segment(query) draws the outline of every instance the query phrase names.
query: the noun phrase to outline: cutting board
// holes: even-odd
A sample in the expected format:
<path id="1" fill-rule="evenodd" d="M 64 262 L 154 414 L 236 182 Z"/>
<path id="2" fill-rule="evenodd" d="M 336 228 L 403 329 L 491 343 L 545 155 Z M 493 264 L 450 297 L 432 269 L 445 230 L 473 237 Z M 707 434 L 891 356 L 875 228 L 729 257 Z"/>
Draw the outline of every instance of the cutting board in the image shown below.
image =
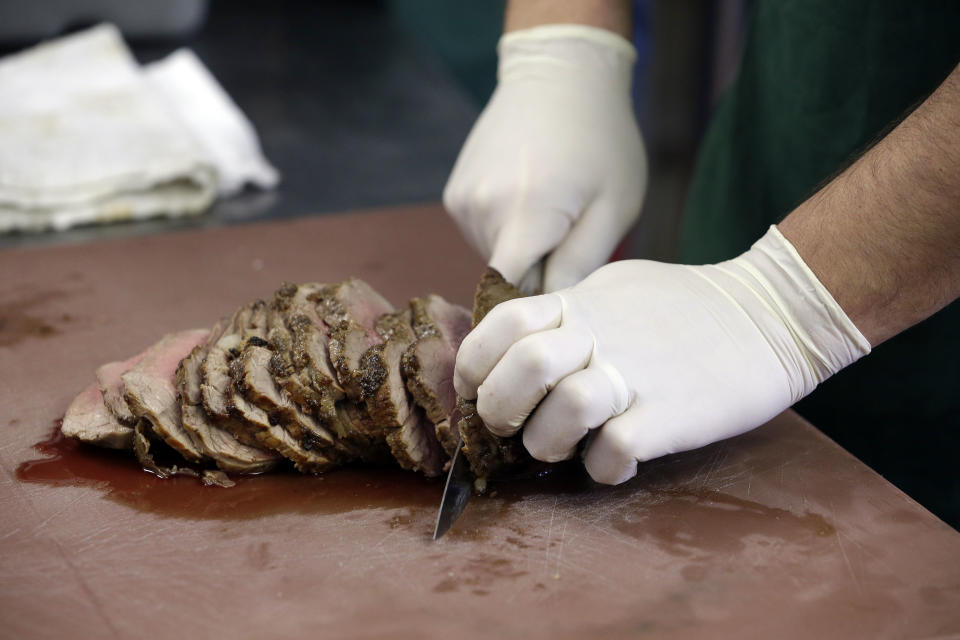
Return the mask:
<path id="1" fill-rule="evenodd" d="M 5 251 L 0 261 L 0 638 L 124 637 L 511 638 L 894 638 L 960 636 L 960 536 L 789 410 L 746 436 L 642 465 L 637 479 L 617 487 L 594 486 L 575 464 L 544 476 L 493 485 L 491 495 L 474 499 L 454 529 L 437 543 L 429 539 L 443 482 L 392 469 L 357 468 L 313 478 L 290 474 L 242 480 L 231 489 L 203 487 L 190 478 L 159 480 L 137 469 L 128 456 L 70 445 L 49 438 L 71 398 L 91 380 L 96 365 L 135 353 L 168 331 L 207 326 L 246 301 L 269 296 L 282 281 L 336 281 L 352 275 L 365 279 L 396 303 L 431 291 L 467 305 L 482 266 L 437 206 L 430 205 L 43 249 Z"/>

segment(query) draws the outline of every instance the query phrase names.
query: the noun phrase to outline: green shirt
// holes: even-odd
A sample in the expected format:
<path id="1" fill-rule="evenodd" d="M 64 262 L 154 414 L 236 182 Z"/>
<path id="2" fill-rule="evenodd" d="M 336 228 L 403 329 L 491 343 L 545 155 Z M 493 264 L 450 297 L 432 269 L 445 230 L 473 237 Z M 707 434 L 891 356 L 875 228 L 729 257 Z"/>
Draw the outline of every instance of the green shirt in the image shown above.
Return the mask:
<path id="1" fill-rule="evenodd" d="M 746 250 L 756 239 L 878 139 L 940 84 L 960 59 L 960 1 L 898 0 L 757 0 L 740 73 L 718 107 L 702 146 L 685 210 L 681 242 L 681 261 L 706 264 L 730 258 Z M 928 320 L 876 348 L 872 354 L 833 377 L 795 407 L 801 414 L 954 526 L 960 528 L 960 304 L 955 303 Z"/>

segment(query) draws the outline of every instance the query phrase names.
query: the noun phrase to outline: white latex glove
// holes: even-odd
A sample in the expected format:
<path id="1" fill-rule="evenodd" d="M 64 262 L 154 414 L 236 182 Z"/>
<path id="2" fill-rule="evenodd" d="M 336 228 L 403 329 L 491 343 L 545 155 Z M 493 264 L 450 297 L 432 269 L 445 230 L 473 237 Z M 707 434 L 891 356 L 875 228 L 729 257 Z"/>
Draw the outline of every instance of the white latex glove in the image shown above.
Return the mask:
<path id="1" fill-rule="evenodd" d="M 600 428 L 585 454 L 586 470 L 599 482 L 617 484 L 635 476 L 637 462 L 698 447 L 742 433 L 764 423 L 812 391 L 818 383 L 870 351 L 870 345 L 780 232 L 773 228 L 748 251 L 734 260 L 707 266 L 673 265 L 647 261 L 620 261 L 601 268 L 577 285 L 551 294 L 509 301 L 494 308 L 463 342 L 457 357 L 455 385 L 459 395 L 476 399 L 479 414 L 492 432 L 507 437 L 524 425 L 523 442 L 534 458 L 550 462 L 571 457 L 579 440 L 592 429 Z"/>
<path id="2" fill-rule="evenodd" d="M 510 281 L 530 292 L 541 289 L 551 291 L 574 284 L 607 261 L 621 239 L 639 215 L 646 184 L 646 157 L 633 111 L 630 88 L 636 52 L 631 44 L 620 36 L 603 29 L 578 25 L 550 25 L 504 34 L 499 43 L 498 87 L 465 142 L 444 192 L 444 204 L 474 248 Z M 546 255 L 542 284 L 538 262 Z"/>

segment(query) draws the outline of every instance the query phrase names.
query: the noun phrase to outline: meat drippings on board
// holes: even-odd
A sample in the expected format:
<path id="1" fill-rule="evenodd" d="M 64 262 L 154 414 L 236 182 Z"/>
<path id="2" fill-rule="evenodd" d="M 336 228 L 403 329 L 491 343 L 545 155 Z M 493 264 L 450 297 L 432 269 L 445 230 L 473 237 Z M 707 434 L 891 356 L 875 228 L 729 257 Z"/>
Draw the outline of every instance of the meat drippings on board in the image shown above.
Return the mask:
<path id="1" fill-rule="evenodd" d="M 62 434 L 98 446 L 131 450 L 145 469 L 161 477 L 193 475 L 207 484 L 230 486 L 226 473 L 255 474 L 289 467 L 315 475 L 356 461 L 379 462 L 392 459 L 402 467 L 435 477 L 443 471 L 459 417 L 452 380 L 456 351 L 470 327 L 469 311 L 434 295 L 415 299 L 399 310 L 365 282 L 353 278 L 340 283 L 283 284 L 271 298 L 246 304 L 210 328 L 171 333 L 135 357 L 101 366 L 96 380 L 75 399 L 63 421 Z"/>

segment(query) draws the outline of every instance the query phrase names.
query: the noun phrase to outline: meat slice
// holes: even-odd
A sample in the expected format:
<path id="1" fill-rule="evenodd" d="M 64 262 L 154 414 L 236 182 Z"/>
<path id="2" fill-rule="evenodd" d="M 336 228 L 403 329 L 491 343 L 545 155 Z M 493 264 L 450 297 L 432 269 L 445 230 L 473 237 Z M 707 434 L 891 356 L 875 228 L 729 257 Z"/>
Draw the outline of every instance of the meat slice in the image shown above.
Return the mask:
<path id="1" fill-rule="evenodd" d="M 331 363 L 327 345 L 327 328 L 317 312 L 316 303 L 309 298 L 328 285 L 317 283 L 298 285 L 285 284 L 277 291 L 272 301 L 268 320 L 269 330 L 267 340 L 276 355 L 271 363 L 272 371 L 278 382 L 297 403 L 324 416 L 335 415 L 333 404 L 344 396 Z"/>
<path id="2" fill-rule="evenodd" d="M 285 284 L 277 291 L 270 305 L 266 346 L 272 353 L 269 362 L 269 375 L 275 380 L 279 395 L 271 390 L 266 374 L 259 367 L 265 353 L 255 348 L 242 364 L 248 369 L 241 375 L 246 397 L 272 415 L 282 416 L 303 433 L 305 445 L 322 446 L 325 439 L 324 431 L 334 436 L 333 450 L 326 453 L 343 462 L 358 458 L 369 459 L 376 447 L 363 430 L 344 420 L 343 412 L 337 408 L 344 395 L 329 358 L 327 328 L 319 316 L 316 303 L 310 298 L 327 285 L 316 283 L 298 285 Z"/>
<path id="3" fill-rule="evenodd" d="M 134 433 L 133 427 L 122 424 L 106 407 L 103 396 L 96 381 L 82 391 L 70 404 L 63 419 L 61 430 L 65 436 L 72 437 L 91 444 L 116 449 L 132 449 Z"/>
<path id="4" fill-rule="evenodd" d="M 417 337 L 404 354 L 402 361 L 402 370 L 407 387 L 417 404 L 423 408 L 428 418 L 435 426 L 435 434 L 447 454 L 452 456 L 456 448 L 458 437 L 456 426 L 460 418 L 453 378 L 456 356 L 460 344 L 471 328 L 471 312 L 436 295 L 431 295 L 425 298 L 415 298 L 410 301 L 413 328 Z"/>
<path id="5" fill-rule="evenodd" d="M 138 364 L 146 354 L 148 350 L 144 351 L 126 360 L 104 364 L 98 368 L 96 375 L 106 408 L 118 419 L 121 424 L 132 426 L 136 423 L 136 419 L 123 396 L 123 386 L 121 380 L 121 376 Z"/>
<path id="6" fill-rule="evenodd" d="M 520 433 L 508 438 L 501 438 L 490 432 L 477 413 L 475 401 L 458 398 L 458 407 L 462 416 L 458 423 L 458 433 L 463 442 L 462 453 L 467 459 L 478 480 L 478 488 L 485 486 L 485 479 L 520 463 L 532 460 L 523 446 Z M 475 294 L 472 323 L 475 327 L 494 306 L 504 301 L 525 296 L 523 292 L 505 280 L 497 270 L 488 267 L 482 276 Z"/>
<path id="7" fill-rule="evenodd" d="M 270 363 L 274 354 L 267 346 L 266 342 L 258 338 L 251 338 L 240 356 L 230 364 L 236 387 L 250 403 L 267 413 L 271 423 L 282 425 L 304 450 L 320 450 L 329 458 L 342 464 L 362 456 L 348 443 L 338 438 L 292 400 L 285 390 L 277 384 L 270 372 Z"/>
<path id="8" fill-rule="evenodd" d="M 220 426 L 228 431 L 241 442 L 253 447 L 271 449 L 293 462 L 297 469 L 304 472 L 317 473 L 330 469 L 334 465 L 333 461 L 318 450 L 305 449 L 292 434 L 282 425 L 275 423 L 266 412 L 248 401 L 234 385 L 231 370 L 231 362 L 242 353 L 245 344 L 251 339 L 263 340 L 267 330 L 267 305 L 262 301 L 257 301 L 238 310 L 219 339 L 212 343 L 201 367 L 201 393 L 202 403 L 208 415 Z"/>
<path id="9" fill-rule="evenodd" d="M 182 421 L 184 428 L 192 434 L 195 442 L 203 453 L 214 460 L 219 468 L 225 471 L 237 473 L 261 473 L 276 467 L 281 457 L 273 451 L 247 445 L 240 442 L 228 431 L 222 428 L 209 419 L 202 406 L 200 367 L 211 345 L 222 336 L 226 323 L 221 321 L 213 328 L 207 341 L 193 349 L 189 355 L 183 359 L 177 369 L 175 379 L 179 395 Z"/>
<path id="10" fill-rule="evenodd" d="M 243 341 L 243 333 L 248 327 L 257 308 L 263 306 L 262 300 L 243 307 L 235 312 L 216 340 L 211 340 L 200 366 L 200 390 L 203 407 L 211 419 L 222 425 L 232 422 L 231 409 L 231 397 L 233 393 L 233 386 L 229 365 L 232 356 L 230 352 L 240 346 Z"/>
<path id="11" fill-rule="evenodd" d="M 274 423 L 266 412 L 249 403 L 238 394 L 233 398 L 234 404 L 233 411 L 237 419 L 233 424 L 238 425 L 243 432 L 253 437 L 255 442 L 262 446 L 269 447 L 294 463 L 296 469 L 305 473 L 321 473 L 339 465 L 320 450 L 329 446 L 330 442 L 324 442 L 323 448 L 301 442 L 282 426 Z"/>
<path id="12" fill-rule="evenodd" d="M 365 404 L 374 423 L 381 429 L 393 455 L 403 468 L 422 471 L 427 476 L 439 476 L 446 458 L 436 439 L 434 427 L 421 408 L 412 403 L 404 383 L 401 370 L 401 362 L 404 354 L 416 338 L 410 323 L 411 311 L 405 310 L 382 315 L 376 324 L 376 331 L 384 341 L 369 348 L 361 358 L 360 383 Z"/>
<path id="13" fill-rule="evenodd" d="M 256 447 L 263 446 L 257 432 L 261 430 L 260 424 L 267 421 L 266 417 L 254 412 L 253 408 L 241 398 L 239 402 L 230 369 L 231 362 L 240 352 L 246 339 L 252 335 L 257 335 L 264 329 L 266 321 L 266 306 L 262 299 L 236 310 L 218 338 L 210 342 L 200 367 L 200 393 L 203 407 L 210 419 L 245 444 Z M 251 414 L 248 421 L 245 414 Z"/>
<path id="14" fill-rule="evenodd" d="M 174 383 L 175 373 L 180 362 L 199 344 L 203 343 L 209 335 L 208 329 L 196 329 L 169 334 L 151 347 L 137 365 L 121 376 L 125 398 L 133 414 L 139 418 L 148 421 L 156 435 L 191 462 L 203 460 L 203 454 L 181 422 L 180 408 Z"/>
<path id="15" fill-rule="evenodd" d="M 328 329 L 328 339 L 329 356 L 338 380 L 348 397 L 356 402 L 364 398 L 361 386 L 361 358 L 366 351 L 383 340 L 376 330 L 376 322 L 383 315 L 394 311 L 394 306 L 362 280 L 351 278 L 341 283 L 323 286 L 309 298 L 316 304 L 317 312 Z"/>

